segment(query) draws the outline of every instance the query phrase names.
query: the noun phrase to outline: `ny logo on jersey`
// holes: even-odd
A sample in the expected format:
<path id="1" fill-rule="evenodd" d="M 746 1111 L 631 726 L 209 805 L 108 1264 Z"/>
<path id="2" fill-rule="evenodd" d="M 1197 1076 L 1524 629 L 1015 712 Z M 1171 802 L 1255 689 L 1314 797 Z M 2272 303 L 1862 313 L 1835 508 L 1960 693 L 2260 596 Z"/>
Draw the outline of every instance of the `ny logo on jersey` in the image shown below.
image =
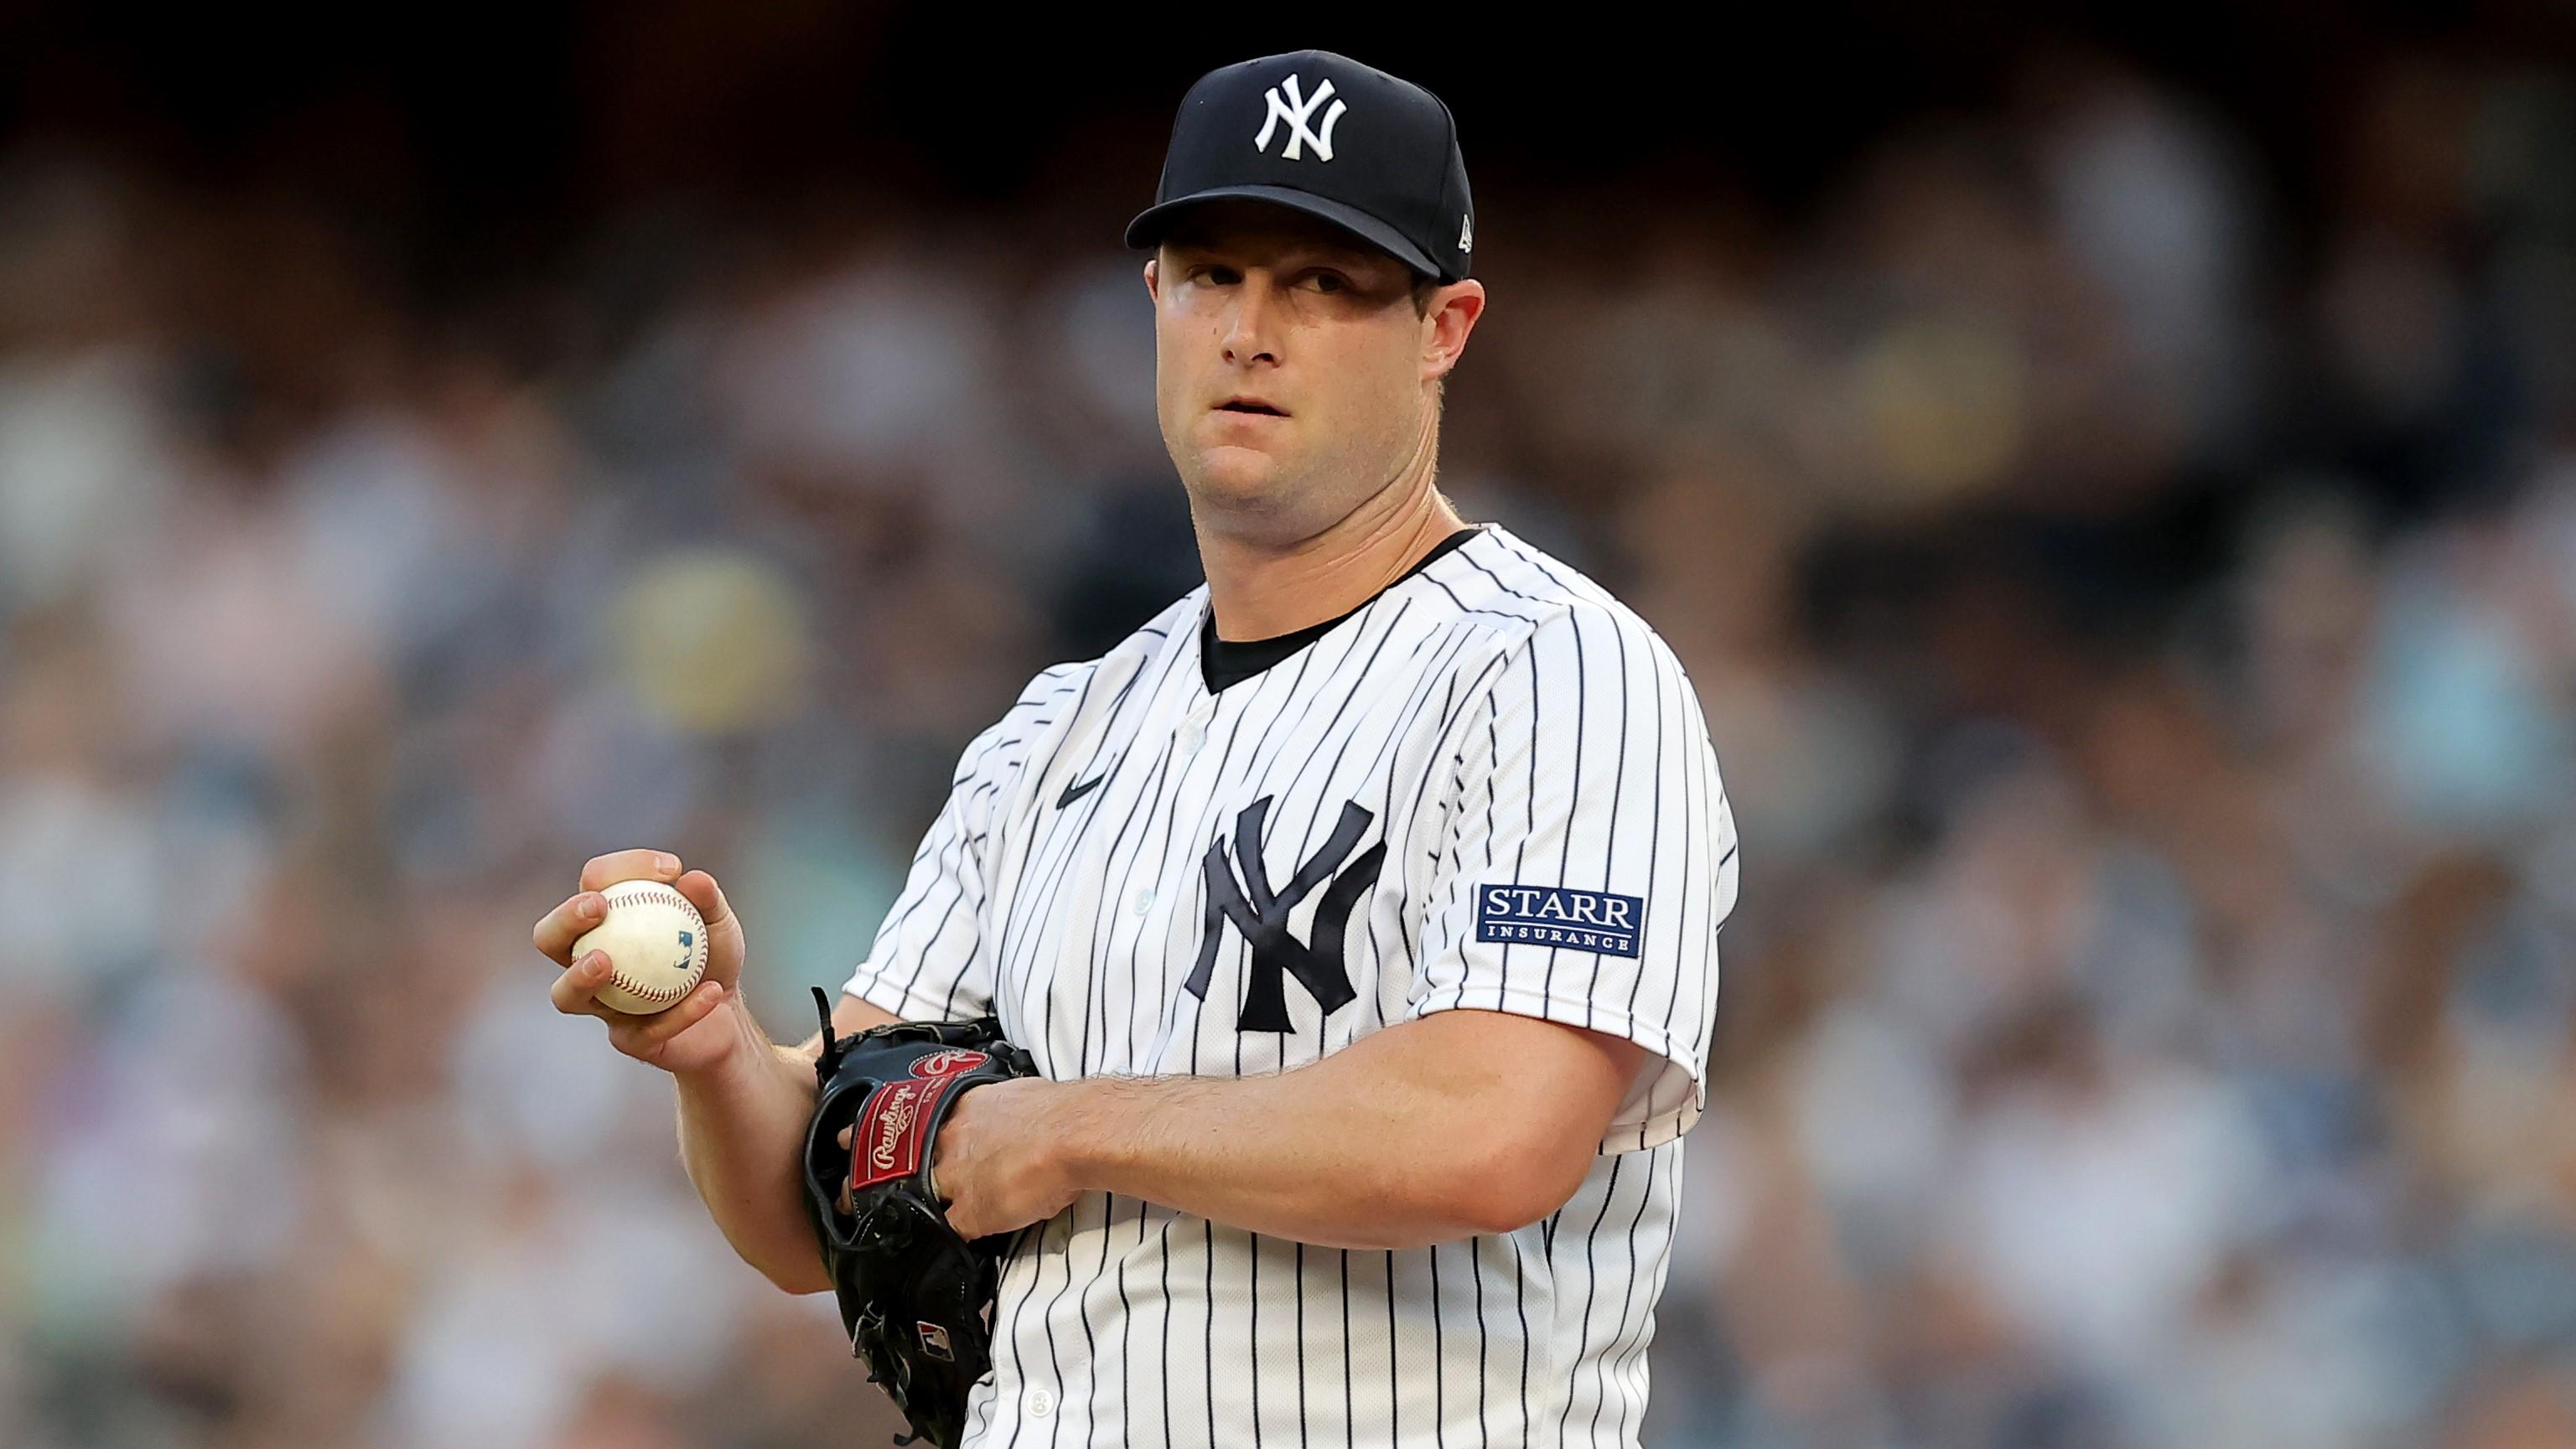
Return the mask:
<path id="1" fill-rule="evenodd" d="M 1383 840 L 1341 869 L 1374 818 L 1372 812 L 1346 801 L 1332 837 L 1300 866 L 1286 888 L 1273 892 L 1263 860 L 1262 830 L 1274 798 L 1264 796 L 1238 814 L 1234 835 L 1234 860 L 1229 860 L 1224 835 L 1212 842 L 1203 860 L 1207 897 L 1200 951 L 1184 988 L 1204 1002 L 1227 920 L 1233 922 L 1251 948 L 1250 979 L 1238 1021 L 1238 1031 L 1291 1031 L 1282 976 L 1293 974 L 1327 1016 L 1357 997 L 1342 960 L 1347 924 L 1357 902 L 1374 884 L 1388 850 Z M 1300 943 L 1289 933 L 1289 915 L 1328 877 L 1331 881 L 1317 905 L 1309 943 Z"/>
<path id="2" fill-rule="evenodd" d="M 1277 124 L 1284 118 L 1291 128 L 1281 159 L 1301 160 L 1303 146 L 1312 146 L 1320 160 L 1330 162 L 1333 158 L 1332 141 L 1333 129 L 1348 107 L 1336 98 L 1325 112 L 1320 132 L 1309 128 L 1308 119 L 1335 92 L 1331 80 L 1325 80 L 1310 98 L 1302 95 L 1300 77 L 1292 74 L 1279 86 L 1272 87 L 1266 92 L 1267 114 L 1256 139 L 1256 150 L 1264 154 Z"/>

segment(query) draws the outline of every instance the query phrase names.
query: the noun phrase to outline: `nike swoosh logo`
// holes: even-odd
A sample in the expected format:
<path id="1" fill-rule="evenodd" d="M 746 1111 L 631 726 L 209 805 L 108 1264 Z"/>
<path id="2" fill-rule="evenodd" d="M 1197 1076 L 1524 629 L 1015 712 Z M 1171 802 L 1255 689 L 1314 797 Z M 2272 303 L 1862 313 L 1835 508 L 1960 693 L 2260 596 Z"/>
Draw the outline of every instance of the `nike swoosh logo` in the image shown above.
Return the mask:
<path id="1" fill-rule="evenodd" d="M 1108 772 L 1104 771 L 1101 775 L 1083 783 L 1068 786 L 1059 798 L 1058 810 L 1064 809 L 1106 781 Z"/>

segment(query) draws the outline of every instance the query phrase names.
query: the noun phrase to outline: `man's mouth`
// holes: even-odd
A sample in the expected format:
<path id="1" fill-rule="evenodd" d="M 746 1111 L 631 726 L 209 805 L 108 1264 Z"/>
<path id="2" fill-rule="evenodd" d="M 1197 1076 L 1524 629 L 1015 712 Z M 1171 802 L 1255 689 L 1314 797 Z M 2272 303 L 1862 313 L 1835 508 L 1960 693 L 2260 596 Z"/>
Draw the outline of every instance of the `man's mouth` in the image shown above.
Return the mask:
<path id="1" fill-rule="evenodd" d="M 1284 410 L 1255 399 L 1235 398 L 1219 404 L 1216 410 L 1260 415 L 1286 417 Z"/>

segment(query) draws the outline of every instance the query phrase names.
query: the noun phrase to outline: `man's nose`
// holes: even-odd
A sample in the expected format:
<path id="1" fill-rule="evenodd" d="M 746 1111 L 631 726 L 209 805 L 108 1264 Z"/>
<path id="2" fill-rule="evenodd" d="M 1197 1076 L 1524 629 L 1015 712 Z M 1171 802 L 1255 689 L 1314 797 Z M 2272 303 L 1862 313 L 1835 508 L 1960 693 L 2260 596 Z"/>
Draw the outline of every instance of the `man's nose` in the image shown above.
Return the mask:
<path id="1" fill-rule="evenodd" d="M 1266 279 L 1248 276 L 1235 290 L 1235 304 L 1224 340 L 1225 359 L 1229 364 L 1244 365 L 1260 359 L 1276 363 L 1275 340 L 1270 333 L 1270 316 L 1274 306 Z"/>

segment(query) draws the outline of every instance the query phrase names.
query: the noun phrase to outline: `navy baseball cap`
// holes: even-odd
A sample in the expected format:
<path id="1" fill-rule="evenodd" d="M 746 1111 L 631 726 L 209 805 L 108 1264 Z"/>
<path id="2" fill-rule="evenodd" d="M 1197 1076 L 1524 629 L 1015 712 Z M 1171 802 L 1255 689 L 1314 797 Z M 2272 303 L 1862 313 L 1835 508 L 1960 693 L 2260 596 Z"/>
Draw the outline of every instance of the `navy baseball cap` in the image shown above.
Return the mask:
<path id="1" fill-rule="evenodd" d="M 1201 77 L 1180 102 L 1154 204 L 1125 229 L 1129 247 L 1152 248 L 1178 214 L 1206 200 L 1242 198 L 1274 203 L 1326 220 L 1445 284 L 1469 275 L 1473 243 L 1473 208 L 1453 117 L 1437 96 L 1412 83 L 1329 51 L 1306 50 L 1229 65 Z"/>

